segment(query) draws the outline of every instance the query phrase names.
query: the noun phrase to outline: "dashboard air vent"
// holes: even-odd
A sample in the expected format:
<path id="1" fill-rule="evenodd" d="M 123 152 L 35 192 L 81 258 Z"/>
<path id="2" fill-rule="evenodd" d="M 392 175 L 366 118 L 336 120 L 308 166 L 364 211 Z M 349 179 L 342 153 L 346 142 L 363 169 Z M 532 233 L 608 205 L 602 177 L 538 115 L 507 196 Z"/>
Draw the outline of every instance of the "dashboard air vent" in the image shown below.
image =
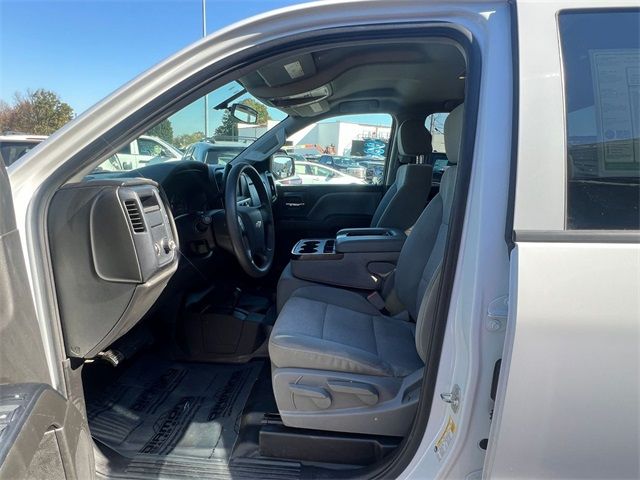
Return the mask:
<path id="1" fill-rule="evenodd" d="M 125 200 L 124 204 L 131 223 L 133 229 L 135 233 L 140 233 L 145 231 L 145 226 L 143 218 L 140 210 L 136 201 L 132 199 L 128 200 Z"/>

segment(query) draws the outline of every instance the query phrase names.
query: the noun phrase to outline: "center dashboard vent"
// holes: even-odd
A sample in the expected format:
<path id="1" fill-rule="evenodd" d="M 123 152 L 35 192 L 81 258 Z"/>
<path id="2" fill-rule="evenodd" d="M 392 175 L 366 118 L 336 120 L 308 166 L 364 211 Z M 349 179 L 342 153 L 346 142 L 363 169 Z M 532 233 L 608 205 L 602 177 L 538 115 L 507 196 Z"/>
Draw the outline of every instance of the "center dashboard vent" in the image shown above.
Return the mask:
<path id="1" fill-rule="evenodd" d="M 143 218 L 139 207 L 137 202 L 132 199 L 123 201 L 134 232 L 141 233 L 145 231 L 145 226 Z"/>

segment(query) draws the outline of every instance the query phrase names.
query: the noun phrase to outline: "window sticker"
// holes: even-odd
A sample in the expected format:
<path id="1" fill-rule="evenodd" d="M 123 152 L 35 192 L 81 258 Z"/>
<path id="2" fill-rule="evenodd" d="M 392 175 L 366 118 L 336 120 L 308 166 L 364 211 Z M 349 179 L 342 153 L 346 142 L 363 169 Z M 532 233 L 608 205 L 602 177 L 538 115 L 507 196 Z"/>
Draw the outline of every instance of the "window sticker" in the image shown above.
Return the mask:
<path id="1" fill-rule="evenodd" d="M 598 141 L 598 169 L 600 177 L 617 177 L 637 175 L 640 170 L 640 86 L 639 50 L 635 49 L 620 49 L 618 50 L 590 50 L 590 58 L 593 75 Z"/>

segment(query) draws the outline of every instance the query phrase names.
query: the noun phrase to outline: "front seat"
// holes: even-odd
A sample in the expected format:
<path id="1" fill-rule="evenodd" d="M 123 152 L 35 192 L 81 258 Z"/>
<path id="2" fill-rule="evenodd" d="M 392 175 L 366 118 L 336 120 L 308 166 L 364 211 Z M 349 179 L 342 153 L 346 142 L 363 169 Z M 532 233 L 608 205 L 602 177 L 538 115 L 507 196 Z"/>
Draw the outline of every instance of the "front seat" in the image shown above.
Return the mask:
<path id="1" fill-rule="evenodd" d="M 432 166 L 425 163 L 418 163 L 427 159 L 432 151 L 432 138 L 430 133 L 426 128 L 422 119 L 410 119 L 403 122 L 399 127 L 397 144 L 400 157 L 404 163 L 397 169 L 395 181 L 388 189 L 379 204 L 372 218 L 371 227 L 378 228 L 396 228 L 405 230 L 413 226 L 420 214 L 428 203 L 428 199 L 432 184 Z"/>
<path id="2" fill-rule="evenodd" d="M 383 314 L 363 296 L 355 292 L 332 287 L 316 285 L 298 288 L 285 303 L 272 330 L 269 343 L 274 393 L 283 424 L 294 427 L 359 433 L 401 436 L 407 433 L 416 410 L 436 294 L 440 267 L 444 253 L 457 168 L 453 165 L 444 172 L 439 192 L 422 212 L 400 253 L 393 288 L 395 295 L 415 322 Z M 450 164 L 458 163 L 463 109 L 462 105 L 452 111 L 445 122 L 445 141 Z"/>

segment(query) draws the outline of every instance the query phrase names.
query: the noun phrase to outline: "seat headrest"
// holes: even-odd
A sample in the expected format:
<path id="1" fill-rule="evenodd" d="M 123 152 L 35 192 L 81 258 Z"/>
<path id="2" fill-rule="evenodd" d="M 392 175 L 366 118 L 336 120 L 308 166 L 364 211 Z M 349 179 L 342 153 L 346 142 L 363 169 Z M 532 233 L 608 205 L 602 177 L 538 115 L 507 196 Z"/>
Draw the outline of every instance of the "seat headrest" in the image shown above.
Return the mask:
<path id="1" fill-rule="evenodd" d="M 464 114 L 464 104 L 461 104 L 451 111 L 447 117 L 444 124 L 444 136 L 446 153 L 449 163 L 457 164 L 459 159 L 461 143 L 461 136 Z"/>
<path id="2" fill-rule="evenodd" d="M 398 133 L 398 146 L 399 154 L 403 156 L 424 156 L 429 155 L 432 151 L 432 137 L 430 133 L 425 127 L 423 119 L 407 119 L 400 125 Z"/>

